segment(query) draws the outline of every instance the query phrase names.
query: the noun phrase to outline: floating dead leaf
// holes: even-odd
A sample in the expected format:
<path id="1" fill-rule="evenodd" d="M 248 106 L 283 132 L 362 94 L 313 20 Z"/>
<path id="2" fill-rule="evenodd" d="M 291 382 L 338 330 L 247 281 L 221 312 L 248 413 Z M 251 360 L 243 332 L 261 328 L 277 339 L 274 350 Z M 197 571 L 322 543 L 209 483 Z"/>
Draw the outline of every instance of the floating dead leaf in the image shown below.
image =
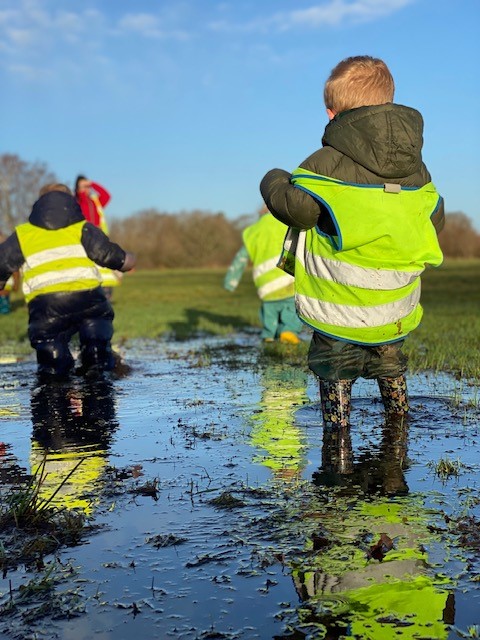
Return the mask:
<path id="1" fill-rule="evenodd" d="M 394 548 L 393 540 L 386 534 L 382 533 L 379 540 L 375 545 L 371 546 L 367 554 L 367 559 L 375 559 L 381 562 L 384 558 L 387 552 Z"/>

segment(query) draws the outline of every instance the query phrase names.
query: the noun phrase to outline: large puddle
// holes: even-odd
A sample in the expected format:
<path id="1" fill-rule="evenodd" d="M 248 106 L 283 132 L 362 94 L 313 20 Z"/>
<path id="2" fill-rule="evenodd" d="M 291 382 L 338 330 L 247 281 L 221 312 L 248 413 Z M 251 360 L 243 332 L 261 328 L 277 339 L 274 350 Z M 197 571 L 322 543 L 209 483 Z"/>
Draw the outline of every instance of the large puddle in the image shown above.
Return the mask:
<path id="1" fill-rule="evenodd" d="M 46 553 L 11 529 L 1 532 L 0 638 L 60 638 L 66 640 L 164 638 L 312 639 L 352 637 L 364 639 L 480 637 L 480 513 L 479 402 L 477 388 L 443 375 L 409 376 L 412 414 L 408 424 L 385 425 L 374 382 L 355 383 L 351 430 L 346 433 L 322 432 L 315 378 L 293 364 L 286 349 L 284 362 L 259 351 L 254 338 L 240 335 L 236 340 L 201 340 L 184 343 L 138 343 L 127 348 L 124 354 L 133 371 L 114 380 L 37 385 L 33 360 L 0 364 L 0 479 L 3 493 L 44 469 L 38 496 L 86 515 L 87 529 L 76 539 L 67 538 L 54 552 Z"/>

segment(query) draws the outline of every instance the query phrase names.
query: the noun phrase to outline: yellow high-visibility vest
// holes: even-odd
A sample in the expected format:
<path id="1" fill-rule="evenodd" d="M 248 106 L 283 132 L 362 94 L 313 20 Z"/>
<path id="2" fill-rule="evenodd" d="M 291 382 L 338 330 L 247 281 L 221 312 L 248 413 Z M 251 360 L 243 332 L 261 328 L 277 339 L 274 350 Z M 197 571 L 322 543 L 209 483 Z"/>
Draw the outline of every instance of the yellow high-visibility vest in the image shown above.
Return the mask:
<path id="1" fill-rule="evenodd" d="M 420 276 L 427 265 L 438 266 L 443 258 L 431 217 L 437 209 L 441 199 L 433 184 L 429 183 L 422 187 L 401 187 L 395 184 L 375 185 L 361 185 L 342 182 L 299 168 L 292 175 L 292 183 L 322 203 L 329 212 L 336 230 L 330 237 L 316 228 L 298 232 L 294 242 L 289 238 L 287 253 L 294 251 L 295 294 L 297 311 L 301 319 L 317 331 L 333 337 L 362 344 L 381 344 L 402 339 L 419 324 L 423 312 L 420 302 Z M 286 264 L 291 264 L 287 254 Z"/>
<path id="2" fill-rule="evenodd" d="M 294 278 L 277 267 L 281 253 L 284 238 L 288 228 L 274 217 L 270 212 L 261 216 L 258 221 L 246 228 L 243 233 L 243 241 L 253 265 L 253 277 L 258 295 L 262 300 L 269 301 L 285 299 L 294 295 Z"/>
<path id="3" fill-rule="evenodd" d="M 18 239 L 25 261 L 22 267 L 23 280 L 22 289 L 27 303 L 37 296 L 50 293 L 79 291 L 97 288 L 100 284 L 100 276 L 97 266 L 87 255 L 81 241 L 82 228 L 87 221 L 82 221 L 63 228 L 52 230 L 43 229 L 28 223 L 17 226 L 16 231 Z"/>

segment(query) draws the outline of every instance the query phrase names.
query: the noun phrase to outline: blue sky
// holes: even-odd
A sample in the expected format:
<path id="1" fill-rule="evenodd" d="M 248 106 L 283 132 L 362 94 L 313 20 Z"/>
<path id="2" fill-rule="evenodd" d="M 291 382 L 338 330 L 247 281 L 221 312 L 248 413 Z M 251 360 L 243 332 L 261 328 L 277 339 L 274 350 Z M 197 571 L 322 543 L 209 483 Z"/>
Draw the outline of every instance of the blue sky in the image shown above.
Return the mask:
<path id="1" fill-rule="evenodd" d="M 346 56 L 368 54 L 385 59 L 396 81 L 395 101 L 421 110 L 425 120 L 424 158 L 439 190 L 445 198 L 447 211 L 464 211 L 480 230 L 479 38 L 480 0 L 225 0 L 81 0 L 0 0 L 0 112 L 1 120 L 0 153 L 15 153 L 28 162 L 43 161 L 63 181 L 71 185 L 79 172 L 109 188 L 113 197 L 107 211 L 111 217 L 123 217 L 151 207 L 171 213 L 195 209 L 222 211 L 230 218 L 257 211 L 261 204 L 258 184 L 267 170 L 276 167 L 292 170 L 319 146 L 327 120 L 323 104 L 323 84 L 333 66 Z"/>

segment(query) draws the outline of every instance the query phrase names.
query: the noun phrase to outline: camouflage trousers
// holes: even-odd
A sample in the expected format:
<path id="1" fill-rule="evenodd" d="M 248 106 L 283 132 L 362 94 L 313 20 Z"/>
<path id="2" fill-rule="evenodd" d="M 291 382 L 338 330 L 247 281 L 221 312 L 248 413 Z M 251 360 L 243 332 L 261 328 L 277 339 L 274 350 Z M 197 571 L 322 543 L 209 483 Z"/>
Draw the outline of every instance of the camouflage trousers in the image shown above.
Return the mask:
<path id="1" fill-rule="evenodd" d="M 309 351 L 308 361 L 310 369 L 319 377 L 320 397 L 325 428 L 344 428 L 349 426 L 352 385 L 357 378 L 376 379 L 387 416 L 402 415 L 408 413 L 408 398 L 405 374 L 407 367 L 407 359 L 401 349 L 404 341 L 389 344 L 373 346 L 358 345 L 329 338 L 318 333 L 314 333 Z"/>
<path id="2" fill-rule="evenodd" d="M 330 381 L 345 380 L 354 380 L 360 377 L 368 379 L 389 378 L 396 378 L 404 375 L 407 369 L 407 358 L 402 351 L 403 341 L 381 345 L 371 346 L 350 343 L 330 338 L 314 331 L 309 350 L 308 359 L 309 368 L 322 380 Z"/>

